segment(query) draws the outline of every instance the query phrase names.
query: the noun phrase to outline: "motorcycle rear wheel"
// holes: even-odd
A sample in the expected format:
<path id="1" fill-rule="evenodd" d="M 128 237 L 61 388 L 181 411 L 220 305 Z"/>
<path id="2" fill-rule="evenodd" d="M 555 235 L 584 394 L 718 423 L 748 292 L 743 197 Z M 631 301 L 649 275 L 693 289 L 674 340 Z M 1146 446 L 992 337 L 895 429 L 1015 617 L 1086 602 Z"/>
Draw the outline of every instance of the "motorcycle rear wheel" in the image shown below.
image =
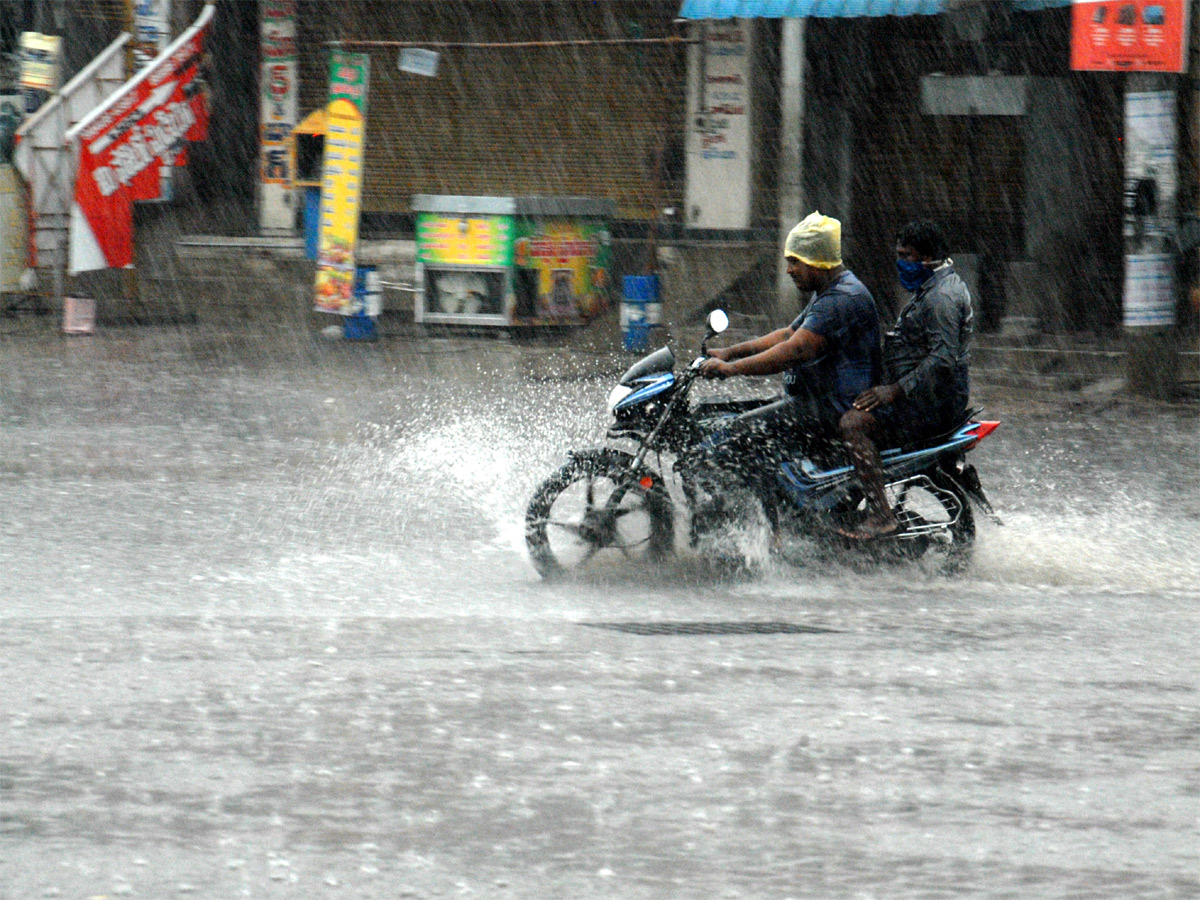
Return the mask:
<path id="1" fill-rule="evenodd" d="M 526 517 L 526 542 L 532 563 L 544 579 L 556 579 L 568 574 L 601 569 L 615 561 L 661 556 L 670 551 L 673 543 L 673 520 L 671 502 L 658 476 L 646 468 L 634 471 L 631 456 L 616 450 L 576 455 L 537 489 L 528 507 Z"/>
<path id="2" fill-rule="evenodd" d="M 946 574 L 958 574 L 969 564 L 973 550 L 976 532 L 973 511 L 966 494 L 954 479 L 942 472 L 938 471 L 928 474 L 935 491 L 919 487 L 903 490 L 897 498 L 896 511 L 909 528 L 950 523 L 937 537 L 918 536 L 896 542 L 906 554 L 916 557 L 934 557 L 941 571 Z"/>

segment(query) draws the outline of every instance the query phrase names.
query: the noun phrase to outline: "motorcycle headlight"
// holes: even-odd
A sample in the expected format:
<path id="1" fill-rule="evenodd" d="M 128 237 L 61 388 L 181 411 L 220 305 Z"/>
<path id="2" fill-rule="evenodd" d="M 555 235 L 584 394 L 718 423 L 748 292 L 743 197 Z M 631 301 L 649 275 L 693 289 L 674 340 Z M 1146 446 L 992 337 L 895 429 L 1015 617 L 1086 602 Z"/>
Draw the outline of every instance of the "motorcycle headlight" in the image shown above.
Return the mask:
<path id="1" fill-rule="evenodd" d="M 633 389 L 629 386 L 618 384 L 613 388 L 608 397 L 608 408 L 610 413 L 615 413 L 616 405 L 632 393 Z"/>

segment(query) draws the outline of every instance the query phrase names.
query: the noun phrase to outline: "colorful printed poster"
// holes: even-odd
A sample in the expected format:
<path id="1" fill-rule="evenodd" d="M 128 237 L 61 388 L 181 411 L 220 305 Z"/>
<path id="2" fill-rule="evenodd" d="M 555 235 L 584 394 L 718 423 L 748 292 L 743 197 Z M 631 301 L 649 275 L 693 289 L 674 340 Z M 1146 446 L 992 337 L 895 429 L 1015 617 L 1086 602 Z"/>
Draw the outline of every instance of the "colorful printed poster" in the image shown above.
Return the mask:
<path id="1" fill-rule="evenodd" d="M 149 65 L 169 45 L 171 36 L 170 0 L 136 0 L 133 5 L 133 37 L 131 42 L 133 71 L 137 72 Z M 168 203 L 174 199 L 173 166 L 164 166 L 161 172 L 162 184 L 157 202 Z"/>
<path id="2" fill-rule="evenodd" d="M 155 60 L 66 133 L 66 143 L 76 149 L 78 165 L 70 219 L 69 262 L 70 273 L 131 265 L 133 261 L 132 202 L 155 199 L 161 195 L 161 170 L 186 160 L 186 142 L 206 139 L 208 124 L 208 102 L 200 72 L 215 6 L 207 4 L 197 21 Z"/>
<path id="3" fill-rule="evenodd" d="M 170 43 L 170 0 L 136 0 L 133 10 L 134 18 L 134 34 L 132 48 L 134 72 L 149 64 Z"/>
<path id="4" fill-rule="evenodd" d="M 366 107 L 369 73 L 369 55 L 334 50 L 331 54 L 330 83 L 322 178 L 315 310 L 349 315 L 357 312 L 353 288 L 362 186 Z"/>
<path id="5" fill-rule="evenodd" d="M 537 273 L 536 320 L 574 322 L 590 319 L 608 308 L 609 262 L 611 242 L 607 224 L 601 221 L 567 218 L 521 219 L 514 247 L 514 265 Z"/>
<path id="6" fill-rule="evenodd" d="M 1074 0 L 1072 8 L 1071 65 L 1073 70 L 1111 71 L 1186 72 L 1186 41 L 1190 3 L 1185 0 Z"/>

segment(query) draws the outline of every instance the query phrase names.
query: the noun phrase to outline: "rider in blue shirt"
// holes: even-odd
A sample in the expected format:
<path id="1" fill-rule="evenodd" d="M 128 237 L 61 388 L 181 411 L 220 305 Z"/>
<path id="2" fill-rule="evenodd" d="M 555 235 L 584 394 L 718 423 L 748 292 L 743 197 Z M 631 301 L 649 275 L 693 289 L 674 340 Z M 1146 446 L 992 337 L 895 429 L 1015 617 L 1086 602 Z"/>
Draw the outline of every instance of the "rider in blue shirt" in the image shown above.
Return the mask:
<path id="1" fill-rule="evenodd" d="M 791 397 L 810 398 L 815 403 L 823 422 L 832 414 L 840 415 L 850 409 L 855 398 L 872 385 L 880 370 L 878 318 L 872 295 L 862 282 L 842 265 L 835 273 L 831 269 L 829 283 L 815 295 L 789 327 L 793 335 L 806 331 L 820 340 L 810 343 L 825 345 L 815 355 L 798 363 L 784 373 L 785 392 Z"/>
<path id="2" fill-rule="evenodd" d="M 708 378 L 784 373 L 784 397 L 739 416 L 708 446 L 708 460 L 716 470 L 736 473 L 750 483 L 770 483 L 780 460 L 812 450 L 815 441 L 835 439 L 839 418 L 850 409 L 855 398 L 879 380 L 880 364 L 878 316 L 872 295 L 862 282 L 842 264 L 840 249 L 840 221 L 814 212 L 794 228 L 784 243 L 787 272 L 801 292 L 814 295 L 793 323 L 763 336 L 725 348 L 708 350 L 710 358 L 703 363 L 699 373 Z"/>

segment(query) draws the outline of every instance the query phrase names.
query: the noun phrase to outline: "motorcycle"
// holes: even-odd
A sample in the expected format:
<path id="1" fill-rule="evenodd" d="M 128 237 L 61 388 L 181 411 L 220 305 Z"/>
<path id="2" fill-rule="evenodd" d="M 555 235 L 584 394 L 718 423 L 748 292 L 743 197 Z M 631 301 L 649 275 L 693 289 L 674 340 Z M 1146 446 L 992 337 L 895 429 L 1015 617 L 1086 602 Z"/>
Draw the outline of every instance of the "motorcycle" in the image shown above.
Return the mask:
<path id="1" fill-rule="evenodd" d="M 853 468 L 845 459 L 820 453 L 779 463 L 770 491 L 747 489 L 741 498 L 714 497 L 693 468 L 680 464 L 734 416 L 768 400 L 723 400 L 690 402 L 691 390 L 707 355 L 707 341 L 728 329 L 728 316 L 716 309 L 708 317 L 699 356 L 677 376 L 673 351 L 665 346 L 645 356 L 626 371 L 607 399 L 614 421 L 607 433 L 610 444 L 600 448 L 568 451 L 566 463 L 536 489 L 526 511 L 526 544 L 533 564 L 543 578 L 551 579 L 599 565 L 602 557 L 661 559 L 675 550 L 674 522 L 680 510 L 689 516 L 689 542 L 694 550 L 716 545 L 715 555 L 727 563 L 730 551 L 719 538 L 738 523 L 727 514 L 731 508 L 802 536 L 834 545 L 838 551 L 854 549 L 903 561 L 939 554 L 941 568 L 950 574 L 961 570 L 969 561 L 976 533 L 973 506 L 1000 523 L 984 493 L 976 469 L 964 459 L 1000 422 L 975 420 L 981 409 L 972 409 L 953 430 L 915 446 L 893 447 L 882 452 L 887 495 L 902 526 L 898 534 L 863 543 L 839 536 L 838 528 L 853 528 L 866 514 L 866 499 Z M 725 515 L 705 515 L 717 499 Z"/>

